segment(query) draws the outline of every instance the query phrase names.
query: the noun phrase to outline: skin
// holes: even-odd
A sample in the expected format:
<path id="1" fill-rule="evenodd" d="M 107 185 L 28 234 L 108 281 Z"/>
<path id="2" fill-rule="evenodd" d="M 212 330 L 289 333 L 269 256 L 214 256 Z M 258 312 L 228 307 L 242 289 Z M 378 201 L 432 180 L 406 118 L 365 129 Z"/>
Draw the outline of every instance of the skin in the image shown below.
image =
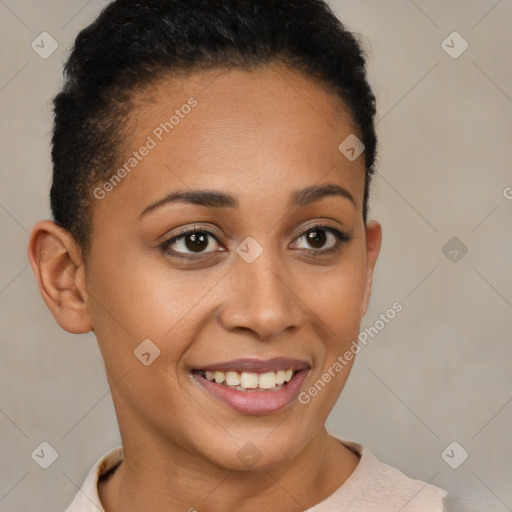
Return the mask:
<path id="1" fill-rule="evenodd" d="M 273 64 L 254 70 L 210 70 L 155 83 L 137 96 L 123 149 L 124 161 L 143 144 L 156 127 L 193 96 L 199 103 L 103 200 L 93 199 L 92 242 L 86 258 L 66 231 L 46 219 L 33 227 L 28 252 L 43 298 L 61 327 L 74 334 L 94 330 L 103 356 L 124 447 L 125 461 L 98 489 L 106 512 L 199 510 L 221 512 L 266 510 L 301 511 L 327 498 L 354 472 L 360 458 L 326 432 L 325 421 L 345 385 L 353 360 L 306 406 L 295 400 L 282 411 L 264 415 L 239 414 L 209 394 L 189 376 L 191 368 L 243 357 L 265 359 L 283 355 L 307 361 L 311 368 L 300 390 L 308 389 L 356 340 L 370 297 L 373 271 L 381 245 L 381 227 L 377 221 L 363 222 L 364 156 L 350 162 L 337 148 L 348 135 L 359 132 L 337 94 L 285 66 Z M 239 208 L 211 207 L 172 202 L 139 218 L 140 213 L 172 191 L 204 188 L 230 193 L 239 200 Z M 163 240 L 176 236 L 177 229 L 196 225 L 212 233 L 194 263 L 170 255 L 173 251 L 191 254 L 183 239 L 164 250 L 158 247 Z M 297 189 L 325 183 L 340 185 L 353 196 L 355 204 L 345 197 L 326 196 L 306 206 L 292 207 L 287 202 Z M 326 240 L 314 245 L 299 236 L 316 223 L 346 232 L 351 239 L 329 254 L 336 238 L 323 230 Z M 132 351 L 146 338 L 160 348 L 160 356 L 149 366 L 142 365 Z M 234 250 L 249 235 L 264 249 L 255 262 L 247 263 Z M 248 468 L 236 453 L 251 441 L 262 456 Z"/>

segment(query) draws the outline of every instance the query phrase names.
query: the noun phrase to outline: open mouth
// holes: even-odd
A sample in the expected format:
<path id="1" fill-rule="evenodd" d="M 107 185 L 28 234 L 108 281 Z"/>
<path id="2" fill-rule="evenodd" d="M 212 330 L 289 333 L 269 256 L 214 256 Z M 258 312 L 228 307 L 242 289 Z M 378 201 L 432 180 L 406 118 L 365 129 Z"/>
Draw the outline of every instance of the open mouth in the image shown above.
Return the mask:
<path id="1" fill-rule="evenodd" d="M 275 413 L 291 405 L 296 399 L 311 367 L 310 363 L 300 359 L 284 357 L 275 357 L 270 359 L 263 360 L 256 358 L 244 358 L 198 366 L 190 370 L 192 379 L 211 397 L 219 401 L 240 413 L 252 415 L 261 415 Z"/>
<path id="2" fill-rule="evenodd" d="M 299 371 L 299 370 L 291 368 L 290 369 L 257 373 L 241 371 L 227 371 L 193 370 L 192 373 L 199 375 L 210 382 L 214 382 L 230 389 L 245 392 L 278 391 L 286 387 Z"/>

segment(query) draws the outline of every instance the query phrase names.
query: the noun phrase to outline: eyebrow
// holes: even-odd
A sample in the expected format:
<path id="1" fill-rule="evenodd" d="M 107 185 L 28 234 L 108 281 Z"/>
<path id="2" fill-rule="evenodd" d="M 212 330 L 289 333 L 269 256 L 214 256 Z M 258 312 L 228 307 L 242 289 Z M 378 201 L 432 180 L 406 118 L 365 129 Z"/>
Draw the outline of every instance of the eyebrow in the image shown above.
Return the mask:
<path id="1" fill-rule="evenodd" d="M 139 216 L 139 219 L 152 212 L 166 205 L 174 203 L 187 203 L 212 208 L 238 208 L 239 202 L 235 196 L 227 193 L 211 190 L 191 190 L 189 191 L 175 191 L 169 194 L 160 200 L 146 207 Z M 352 194 L 346 189 L 336 184 L 329 183 L 318 185 L 313 185 L 296 191 L 292 194 L 288 204 L 290 207 L 297 206 L 303 207 L 327 197 L 336 196 L 347 199 L 356 206 L 355 200 Z"/>

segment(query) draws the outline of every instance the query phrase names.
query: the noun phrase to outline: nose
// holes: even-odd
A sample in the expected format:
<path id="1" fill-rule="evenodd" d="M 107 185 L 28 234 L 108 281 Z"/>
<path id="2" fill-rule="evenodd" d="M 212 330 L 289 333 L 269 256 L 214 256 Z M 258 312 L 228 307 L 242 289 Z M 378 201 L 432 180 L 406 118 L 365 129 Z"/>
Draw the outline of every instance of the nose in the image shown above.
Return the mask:
<path id="1" fill-rule="evenodd" d="M 304 298 L 300 297 L 290 273 L 283 270 L 283 265 L 279 265 L 268 255 L 270 251 L 264 251 L 254 262 L 248 263 L 241 258 L 236 263 L 229 276 L 229 290 L 226 301 L 220 311 L 220 322 L 227 331 L 248 330 L 260 340 L 273 340 L 286 331 L 293 331 L 299 328 L 304 318 Z"/>

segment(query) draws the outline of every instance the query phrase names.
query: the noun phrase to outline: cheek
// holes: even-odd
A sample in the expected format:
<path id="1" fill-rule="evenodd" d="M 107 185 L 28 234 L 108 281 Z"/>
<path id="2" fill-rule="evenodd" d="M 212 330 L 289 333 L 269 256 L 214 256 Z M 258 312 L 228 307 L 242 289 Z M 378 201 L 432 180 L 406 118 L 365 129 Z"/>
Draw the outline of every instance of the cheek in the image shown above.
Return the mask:
<path id="1" fill-rule="evenodd" d="M 354 362 L 354 355 L 350 350 L 353 344 L 357 344 L 362 316 L 361 306 L 363 301 L 366 284 L 366 278 L 365 251 L 356 246 L 350 256 L 346 258 L 341 266 L 334 268 L 329 278 L 322 281 L 322 289 L 314 293 L 314 309 L 326 327 L 323 332 L 322 341 L 323 346 L 318 349 L 317 369 L 311 374 L 307 387 L 302 396 L 303 404 L 310 415 L 320 421 L 325 422 L 328 416 L 343 389 L 348 378 Z"/>
<path id="2" fill-rule="evenodd" d="M 366 287 L 366 277 L 365 252 L 355 244 L 345 259 L 338 265 L 332 268 L 321 282 L 321 287 L 315 288 L 315 292 L 312 296 L 315 310 L 328 324 L 335 333 L 343 337 L 346 330 L 351 332 L 354 328 L 358 329 L 362 317 L 361 309 Z"/>
<path id="3" fill-rule="evenodd" d="M 199 289 L 192 287 L 195 292 L 186 296 L 181 288 L 183 284 L 172 275 L 156 272 L 139 257 L 139 261 L 134 258 L 117 259 L 115 264 L 105 261 L 92 267 L 88 281 L 93 326 L 109 375 L 116 384 L 113 394 L 117 396 L 117 405 L 121 414 L 126 414 L 125 408 L 143 411 L 149 417 L 164 406 L 174 411 L 183 407 L 179 378 L 175 370 L 181 357 L 194 337 L 188 319 L 194 310 L 193 303 L 197 303 L 201 294 Z M 169 417 L 164 417 L 165 421 L 170 422 Z M 149 358 L 143 358 L 149 352 Z"/>
<path id="4" fill-rule="evenodd" d="M 148 258 L 126 252 L 121 256 L 108 260 L 93 260 L 91 263 L 87 287 L 90 292 L 90 308 L 93 326 L 100 345 L 105 345 L 104 354 L 111 353 L 114 365 L 122 362 L 121 351 L 126 354 L 129 364 L 133 356 L 133 350 L 145 339 L 151 340 L 161 351 L 161 361 L 166 360 L 169 364 L 178 360 L 195 336 L 195 331 L 201 324 L 202 299 L 209 288 L 219 280 L 223 271 L 207 273 L 178 271 L 161 262 L 155 264 L 155 258 Z"/>

